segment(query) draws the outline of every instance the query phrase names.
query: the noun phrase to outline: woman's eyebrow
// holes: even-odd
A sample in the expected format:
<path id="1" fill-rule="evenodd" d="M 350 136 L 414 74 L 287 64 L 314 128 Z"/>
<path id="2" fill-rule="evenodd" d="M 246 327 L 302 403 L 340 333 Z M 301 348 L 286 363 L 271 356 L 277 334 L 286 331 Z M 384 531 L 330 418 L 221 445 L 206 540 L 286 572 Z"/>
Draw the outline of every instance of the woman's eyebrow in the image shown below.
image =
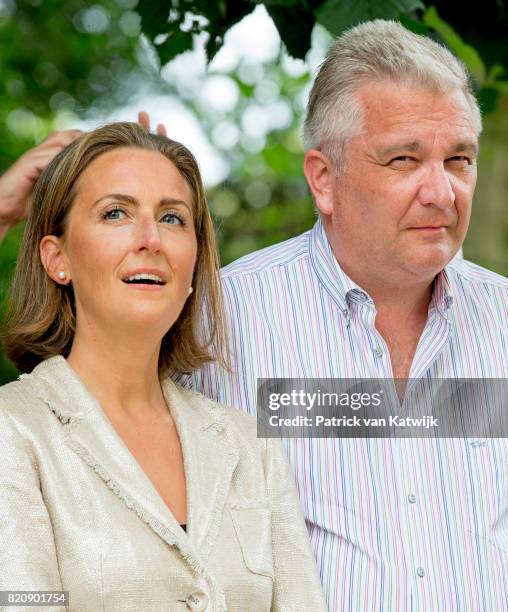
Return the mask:
<path id="1" fill-rule="evenodd" d="M 92 209 L 101 202 L 106 199 L 113 199 L 119 201 L 121 201 L 134 206 L 139 206 L 139 201 L 134 197 L 126 194 L 114 193 L 103 195 L 92 204 Z M 185 207 L 191 211 L 191 208 L 189 204 L 183 200 L 176 198 L 167 197 L 161 199 L 158 204 L 159 209 L 160 208 L 168 206 L 181 206 Z"/>
<path id="2" fill-rule="evenodd" d="M 178 198 L 162 198 L 159 203 L 159 207 L 176 206 L 182 206 L 186 208 L 191 212 L 192 212 L 192 208 L 190 204 L 185 201 Z"/>
<path id="3" fill-rule="evenodd" d="M 123 202 L 135 205 L 140 205 L 137 199 L 131 196 L 124 194 L 114 193 L 110 193 L 112 194 L 107 194 L 102 196 L 93 203 L 92 208 L 101 202 L 106 199 L 113 199 L 123 201 Z"/>

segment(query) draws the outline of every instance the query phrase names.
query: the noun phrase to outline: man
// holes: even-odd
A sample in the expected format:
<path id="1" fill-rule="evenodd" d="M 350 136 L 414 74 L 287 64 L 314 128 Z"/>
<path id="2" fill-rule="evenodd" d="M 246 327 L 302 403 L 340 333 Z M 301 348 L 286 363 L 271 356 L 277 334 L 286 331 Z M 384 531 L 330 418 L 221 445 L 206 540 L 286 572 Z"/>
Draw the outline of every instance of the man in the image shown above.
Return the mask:
<path id="1" fill-rule="evenodd" d="M 375 21 L 349 31 L 336 41 L 321 69 L 311 93 L 305 131 L 305 174 L 319 210 L 319 220 L 312 231 L 244 258 L 224 270 L 223 281 L 230 324 L 233 374 L 210 365 L 194 377 L 194 385 L 210 396 L 250 412 L 256 411 L 257 377 L 386 378 L 506 377 L 508 373 L 508 281 L 463 260 L 449 263 L 465 238 L 476 177 L 476 152 L 481 120 L 464 72 L 453 56 L 430 40 L 413 35 L 394 22 Z M 427 610 L 508 610 L 507 446 L 504 440 L 427 440 L 289 439 L 285 442 L 307 520 L 330 610 L 368 611 Z"/>
<path id="2" fill-rule="evenodd" d="M 312 231 L 245 257 L 225 268 L 222 275 L 230 327 L 233 374 L 229 374 L 212 364 L 194 376 L 193 386 L 219 401 L 255 413 L 258 378 L 502 378 L 508 375 L 508 280 L 471 263 L 453 259 L 466 236 L 476 179 L 476 160 L 482 119 L 463 67 L 445 48 L 392 22 L 376 21 L 362 24 L 338 37 L 321 67 L 310 95 L 304 131 L 306 149 L 304 171 L 320 216 Z M 508 610 L 508 445 L 505 439 L 325 439 L 285 439 L 285 444 L 302 501 L 330 610 L 371 611 L 422 610 Z"/>

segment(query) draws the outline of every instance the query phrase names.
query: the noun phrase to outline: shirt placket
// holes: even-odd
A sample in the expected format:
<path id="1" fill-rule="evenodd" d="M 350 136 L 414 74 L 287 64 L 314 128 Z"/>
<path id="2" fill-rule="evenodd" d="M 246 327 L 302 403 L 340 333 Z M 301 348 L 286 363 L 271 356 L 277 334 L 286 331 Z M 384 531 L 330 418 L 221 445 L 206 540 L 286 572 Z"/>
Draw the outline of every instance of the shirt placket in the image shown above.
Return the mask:
<path id="1" fill-rule="evenodd" d="M 430 438 L 393 439 L 397 452 L 393 454 L 398 457 L 397 475 L 400 493 L 400 498 L 398 518 L 404 535 L 403 540 L 412 605 L 415 612 L 424 612 L 439 606 L 444 611 L 453 609 L 447 599 L 442 576 L 434 575 L 436 565 L 434 555 L 446 553 L 436 550 L 433 534 L 434 530 L 442 528 L 435 521 L 442 518 L 438 511 L 442 504 L 435 501 L 439 491 L 440 473 L 440 462 L 437 456 L 440 441 Z M 413 413 L 411 402 L 412 391 L 418 380 L 432 367 L 449 340 L 450 330 L 447 318 L 437 308 L 431 307 L 429 311 L 428 319 L 419 341 L 411 369 L 411 378 L 408 383 L 401 413 L 408 416 Z M 422 405 L 415 411 L 420 414 L 432 411 L 429 404 L 429 411 L 424 410 Z"/>
<path id="2" fill-rule="evenodd" d="M 398 602 L 410 600 L 414 611 L 427 611 L 436 601 L 436 582 L 432 574 L 432 548 L 429 544 L 432 526 L 432 513 L 428 506 L 424 489 L 418 485 L 422 480 L 418 476 L 422 469 L 422 457 L 432 453 L 434 441 L 418 439 L 381 439 L 377 443 L 391 445 L 391 455 L 395 462 L 391 473 L 395 481 L 386 485 L 393 487 L 399 493 L 396 499 L 387 494 L 385 499 L 392 499 L 387 510 L 393 517 L 393 524 L 398 526 L 400 536 L 397 557 L 404 565 L 403 577 L 399 575 L 399 588 L 408 589 L 406 597 L 402 597 Z M 393 373 L 388 348 L 382 336 L 375 327 L 376 308 L 367 294 L 355 291 L 349 294 L 349 327 L 351 332 L 357 334 L 357 343 L 364 347 L 363 364 L 364 377 L 367 373 L 365 365 L 369 363 L 370 377 L 393 378 Z M 411 370 L 421 377 L 430 368 L 446 345 L 450 333 L 448 321 L 438 309 L 432 308 L 425 328 L 415 353 L 414 362 L 417 366 Z M 407 412 L 407 406 L 402 405 L 401 413 Z M 436 474 L 431 474 L 431 480 L 436 481 Z M 417 456 L 421 461 L 415 462 Z"/>
<path id="3" fill-rule="evenodd" d="M 355 292 L 348 293 L 348 311 L 350 332 L 355 334 L 354 346 L 363 347 L 362 353 L 356 357 L 361 360 L 362 378 L 392 378 L 392 371 L 390 357 L 386 343 L 375 327 L 376 310 L 373 301 L 365 292 Z M 366 368 L 368 363 L 369 373 Z"/>

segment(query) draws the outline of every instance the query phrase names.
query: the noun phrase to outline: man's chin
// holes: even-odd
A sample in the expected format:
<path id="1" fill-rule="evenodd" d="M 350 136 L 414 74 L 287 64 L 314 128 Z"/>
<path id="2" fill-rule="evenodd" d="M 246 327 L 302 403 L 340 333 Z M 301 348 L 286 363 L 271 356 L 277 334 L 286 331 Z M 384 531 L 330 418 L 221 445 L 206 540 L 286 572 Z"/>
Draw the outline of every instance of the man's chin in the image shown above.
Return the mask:
<path id="1" fill-rule="evenodd" d="M 434 276 L 443 270 L 459 251 L 459 247 L 453 248 L 449 246 L 428 245 L 424 248 L 422 248 L 408 256 L 406 262 L 415 275 L 427 278 Z"/>

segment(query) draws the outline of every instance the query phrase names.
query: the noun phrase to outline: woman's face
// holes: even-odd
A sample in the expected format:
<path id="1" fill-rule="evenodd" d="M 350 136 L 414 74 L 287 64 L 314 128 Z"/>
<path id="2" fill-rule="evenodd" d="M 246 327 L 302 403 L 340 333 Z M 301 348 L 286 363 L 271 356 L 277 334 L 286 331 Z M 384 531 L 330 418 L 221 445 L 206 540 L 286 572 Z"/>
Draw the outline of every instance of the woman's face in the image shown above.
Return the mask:
<path id="1" fill-rule="evenodd" d="M 69 216 L 66 231 L 61 246 L 64 269 L 73 284 L 76 302 L 77 334 L 86 324 L 94 332 L 141 332 L 148 337 L 152 334 L 161 339 L 178 317 L 189 294 L 197 252 L 197 244 L 194 226 L 192 198 L 190 188 L 172 162 L 159 153 L 135 148 L 121 148 L 101 155 L 90 164 L 80 177 L 76 186 L 77 192 Z"/>

